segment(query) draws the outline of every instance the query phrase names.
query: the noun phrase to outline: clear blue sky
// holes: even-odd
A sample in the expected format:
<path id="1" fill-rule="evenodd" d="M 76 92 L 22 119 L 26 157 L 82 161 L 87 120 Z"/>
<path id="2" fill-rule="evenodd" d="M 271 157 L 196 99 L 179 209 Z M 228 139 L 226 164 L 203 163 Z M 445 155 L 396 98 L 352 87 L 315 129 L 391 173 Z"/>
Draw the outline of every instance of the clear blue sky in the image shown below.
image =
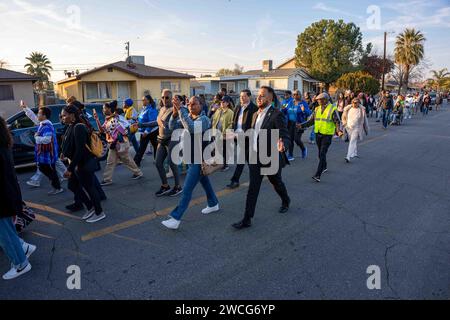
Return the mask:
<path id="1" fill-rule="evenodd" d="M 131 41 L 131 54 L 146 56 L 146 64 L 190 72 L 195 74 L 213 72 L 222 67 L 232 68 L 235 62 L 244 66 L 246 70 L 260 68 L 261 60 L 272 59 L 276 65 L 294 55 L 297 35 L 312 23 L 323 18 L 338 19 L 356 23 L 362 29 L 364 42 L 373 42 L 377 51 L 382 52 L 383 31 L 395 32 L 389 36 L 388 49 L 392 53 L 395 35 L 406 27 L 416 27 L 424 33 L 427 39 L 425 50 L 432 69 L 449 68 L 450 36 L 450 0 L 420 1 L 415 0 L 381 1 L 344 1 L 262 0 L 132 0 L 128 1 L 70 0 L 55 1 L 37 0 L 1 0 L 0 5 L 0 58 L 8 62 L 11 69 L 22 71 L 26 56 L 32 51 L 41 51 L 46 53 L 53 63 L 55 71 L 52 75 L 52 80 L 59 80 L 64 77 L 62 70 L 77 68 L 81 70 L 124 59 L 125 55 L 124 42 Z"/>

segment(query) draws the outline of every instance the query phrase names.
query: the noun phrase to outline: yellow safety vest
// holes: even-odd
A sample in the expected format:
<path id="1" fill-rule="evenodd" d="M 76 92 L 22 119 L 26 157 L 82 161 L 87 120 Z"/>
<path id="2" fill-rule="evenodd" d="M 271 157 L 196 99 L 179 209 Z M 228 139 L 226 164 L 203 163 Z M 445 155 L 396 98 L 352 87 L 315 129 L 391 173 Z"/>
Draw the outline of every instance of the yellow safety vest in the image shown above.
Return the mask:
<path id="1" fill-rule="evenodd" d="M 320 133 L 326 135 L 334 135 L 336 128 L 335 124 L 333 120 L 333 114 L 337 109 L 337 107 L 332 105 L 333 104 L 328 104 L 323 113 L 322 112 L 322 108 L 320 105 L 316 107 L 315 122 L 315 133 Z"/>

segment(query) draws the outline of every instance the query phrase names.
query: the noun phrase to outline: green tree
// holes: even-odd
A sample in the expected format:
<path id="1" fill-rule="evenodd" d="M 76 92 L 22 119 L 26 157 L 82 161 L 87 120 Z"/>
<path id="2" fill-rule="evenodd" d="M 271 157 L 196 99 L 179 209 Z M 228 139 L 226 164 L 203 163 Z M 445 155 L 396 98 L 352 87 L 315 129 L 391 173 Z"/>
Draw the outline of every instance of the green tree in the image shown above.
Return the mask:
<path id="1" fill-rule="evenodd" d="M 35 88 L 38 92 L 42 92 L 46 87 L 48 83 L 50 76 L 50 71 L 53 70 L 52 66 L 50 61 L 45 54 L 38 52 L 32 52 L 30 56 L 25 59 L 29 62 L 24 66 L 27 70 L 27 73 L 34 76 L 39 80 L 35 84 Z"/>
<path id="2" fill-rule="evenodd" d="M 314 23 L 298 36 L 297 43 L 297 47 L 295 51 L 297 67 L 302 67 L 308 70 L 311 75 L 318 80 L 325 83 L 325 88 L 328 92 L 329 85 L 337 80 L 342 74 L 356 70 L 361 58 L 370 53 L 372 45 L 369 43 L 364 51 L 362 45 L 362 34 L 359 27 L 352 23 L 346 23 L 342 20 L 323 20 Z"/>
<path id="3" fill-rule="evenodd" d="M 434 88 L 435 87 L 438 90 L 440 90 L 445 84 L 448 80 L 450 75 L 450 73 L 447 68 L 443 68 L 445 69 L 437 70 L 432 70 L 433 77 L 430 82 Z"/>
<path id="4" fill-rule="evenodd" d="M 239 65 L 240 64 L 235 64 L 235 65 L 234 69 L 229 69 L 225 68 L 219 69 L 220 70 L 216 73 L 216 77 L 226 76 L 230 76 L 239 75 L 243 73 L 244 67 Z"/>
<path id="5" fill-rule="evenodd" d="M 399 92 L 402 90 L 403 85 L 405 85 L 407 91 L 408 86 L 410 71 L 411 68 L 419 64 L 424 57 L 424 43 L 426 39 L 422 33 L 418 30 L 406 28 L 402 33 L 397 36 L 395 49 L 394 54 L 395 58 L 395 62 L 399 64 L 404 68 L 405 72 L 404 71 L 405 76 L 400 79 Z"/>
<path id="6" fill-rule="evenodd" d="M 347 73 L 343 75 L 336 81 L 336 85 L 339 89 L 346 90 L 348 89 L 354 92 L 362 92 L 372 94 L 377 94 L 380 89 L 380 82 L 368 73 L 363 71 L 356 71 L 358 72 Z"/>

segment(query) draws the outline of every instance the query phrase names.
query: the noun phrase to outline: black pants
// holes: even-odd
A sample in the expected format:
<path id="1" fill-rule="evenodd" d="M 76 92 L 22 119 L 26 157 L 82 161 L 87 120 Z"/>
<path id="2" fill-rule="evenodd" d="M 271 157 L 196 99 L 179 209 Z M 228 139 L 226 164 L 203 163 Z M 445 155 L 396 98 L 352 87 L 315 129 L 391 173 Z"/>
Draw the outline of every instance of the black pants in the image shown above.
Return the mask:
<path id="1" fill-rule="evenodd" d="M 75 199 L 79 199 L 86 207 L 90 211 L 94 206 L 96 215 L 101 214 L 103 210 L 101 206 L 101 199 L 100 194 L 96 186 L 95 181 L 95 163 L 96 159 L 91 159 L 83 166 L 78 166 L 75 171 L 71 176 L 68 183 L 68 187 L 75 195 Z"/>
<path id="2" fill-rule="evenodd" d="M 134 160 L 137 166 L 140 167 L 142 159 L 149 143 L 151 143 L 153 147 L 153 155 L 155 160 L 156 158 L 156 154 L 158 143 L 157 138 L 158 134 L 158 130 L 156 130 L 143 137 L 141 134 L 139 149 L 134 158 Z"/>
<path id="3" fill-rule="evenodd" d="M 56 169 L 55 165 L 45 164 L 38 164 L 39 169 L 51 182 L 52 187 L 57 190 L 61 189 L 61 186 L 59 178 Z"/>
<path id="4" fill-rule="evenodd" d="M 316 142 L 318 147 L 319 163 L 317 171 L 315 176 L 320 177 L 324 170 L 327 169 L 327 163 L 326 156 L 329 148 L 332 142 L 333 135 L 324 135 L 320 133 L 316 134 Z"/>
<path id="5" fill-rule="evenodd" d="M 288 129 L 289 135 L 291 142 L 295 141 L 296 129 L 296 122 L 292 121 L 288 121 Z M 295 143 L 291 143 L 289 147 L 288 154 L 289 156 L 293 156 L 294 144 Z"/>
<path id="6" fill-rule="evenodd" d="M 294 141 L 300 148 L 303 152 L 306 149 L 302 140 L 302 136 L 305 130 L 296 128 L 296 132 Z M 291 145 L 293 145 L 292 142 Z"/>
<path id="7" fill-rule="evenodd" d="M 264 177 L 261 173 L 261 166 L 257 164 L 249 164 L 250 178 L 250 182 L 249 189 L 247 195 L 246 202 L 245 215 L 244 219 L 248 221 L 249 220 L 254 217 L 254 214 L 261 185 Z M 275 190 L 280 197 L 282 201 L 283 205 L 288 205 L 290 201 L 286 187 L 282 180 L 282 170 L 281 165 L 276 175 L 267 176 L 270 182 L 273 186 Z"/>
<path id="8" fill-rule="evenodd" d="M 164 141 L 160 142 L 157 148 L 156 153 L 156 165 L 161 181 L 163 185 L 167 185 L 168 183 L 166 172 L 164 165 L 164 161 L 168 158 L 170 167 L 172 171 L 174 178 L 175 182 L 175 186 L 180 186 L 178 166 L 172 161 L 172 153 L 171 155 L 173 149 L 176 145 L 176 143 L 169 140 L 170 141 Z"/>
<path id="9" fill-rule="evenodd" d="M 241 175 L 242 175 L 245 165 L 246 164 L 237 164 L 235 171 L 232 178 L 231 179 L 232 182 L 239 183 Z M 248 163 L 249 163 L 249 140 L 246 136 L 245 141 L 245 162 Z M 237 143 L 237 140 L 235 140 L 235 143 Z"/>
<path id="10" fill-rule="evenodd" d="M 102 201 L 107 199 L 107 197 L 96 175 L 94 173 L 94 186 L 97 190 L 100 196 L 100 200 Z M 83 205 L 83 200 L 80 194 L 74 193 L 74 203 L 79 206 L 82 205 Z M 69 188 L 72 192 L 74 191 Z"/>

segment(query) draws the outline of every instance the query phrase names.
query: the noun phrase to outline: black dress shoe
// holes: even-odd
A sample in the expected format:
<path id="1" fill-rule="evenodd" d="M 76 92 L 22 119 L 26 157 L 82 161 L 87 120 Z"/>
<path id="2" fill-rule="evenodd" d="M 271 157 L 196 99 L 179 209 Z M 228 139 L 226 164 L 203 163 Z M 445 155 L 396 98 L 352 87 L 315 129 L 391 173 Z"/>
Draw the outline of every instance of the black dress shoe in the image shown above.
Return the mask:
<path id="1" fill-rule="evenodd" d="M 283 206 L 279 209 L 279 213 L 287 213 L 289 209 L 289 206 Z"/>
<path id="2" fill-rule="evenodd" d="M 234 228 L 239 230 L 251 227 L 251 221 L 247 221 L 243 220 L 239 222 L 232 225 Z"/>
<path id="3" fill-rule="evenodd" d="M 72 212 L 75 212 L 83 210 L 84 208 L 82 204 L 78 204 L 74 203 L 70 205 L 68 205 L 67 204 L 66 209 Z"/>
<path id="4" fill-rule="evenodd" d="M 232 181 L 228 186 L 227 184 L 227 188 L 231 189 L 235 189 L 239 187 L 241 185 L 237 182 Z"/>

